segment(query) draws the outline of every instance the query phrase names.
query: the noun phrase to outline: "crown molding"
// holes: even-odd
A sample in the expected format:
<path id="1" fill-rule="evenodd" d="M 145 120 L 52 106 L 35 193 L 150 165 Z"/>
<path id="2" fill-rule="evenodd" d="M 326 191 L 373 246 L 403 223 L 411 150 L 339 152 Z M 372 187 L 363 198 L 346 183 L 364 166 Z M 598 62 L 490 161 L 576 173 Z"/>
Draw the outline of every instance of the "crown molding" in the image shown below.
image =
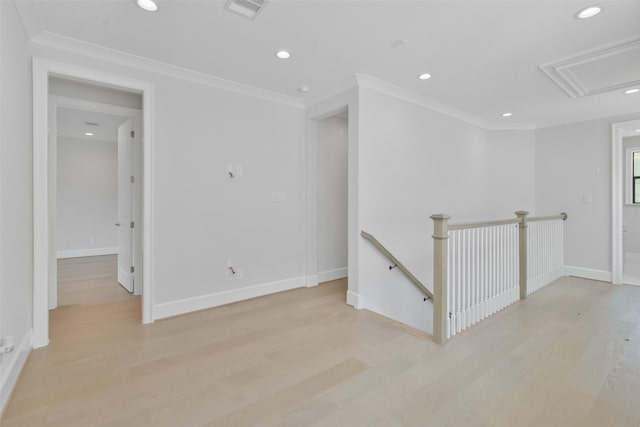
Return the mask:
<path id="1" fill-rule="evenodd" d="M 484 128 L 487 130 L 534 130 L 538 128 L 537 123 L 525 122 L 514 122 L 512 123 L 489 123 L 487 127 Z"/>
<path id="2" fill-rule="evenodd" d="M 512 123 L 506 124 L 489 122 L 483 119 L 455 108 L 451 106 L 420 95 L 387 82 L 365 74 L 356 74 L 355 76 L 358 86 L 365 87 L 423 107 L 455 119 L 463 121 L 486 130 L 531 130 L 536 128 L 535 124 L 531 123 Z"/>
<path id="3" fill-rule="evenodd" d="M 377 78 L 364 74 L 356 74 L 355 76 L 359 86 L 368 88 L 403 100 L 429 109 L 442 114 L 471 124 L 485 129 L 490 126 L 488 122 L 472 115 L 459 110 L 446 104 L 430 99 Z"/>
<path id="4" fill-rule="evenodd" d="M 305 108 L 309 109 L 318 105 L 330 99 L 340 95 L 349 90 L 357 88 L 358 82 L 355 76 L 351 76 L 340 83 L 336 85 L 316 96 L 314 95 L 310 95 L 305 98 Z"/>
<path id="5" fill-rule="evenodd" d="M 603 113 L 603 112 L 591 114 L 585 114 L 580 116 L 573 120 L 569 121 L 545 122 L 538 125 L 537 129 L 543 129 L 574 124 L 588 121 L 601 120 L 615 120 L 618 118 L 623 121 L 630 120 L 640 119 L 640 109 L 630 112 L 627 110 L 619 109 L 621 110 L 609 110 Z"/>
<path id="6" fill-rule="evenodd" d="M 32 44 L 64 51 L 157 74 L 236 93 L 286 105 L 297 108 L 304 109 L 304 103 L 299 99 L 283 95 L 270 91 L 241 83 L 225 79 L 163 62 L 154 60 L 87 42 L 45 31 L 35 36 L 31 40 Z"/>
<path id="7" fill-rule="evenodd" d="M 68 52 L 157 74 L 261 99 L 279 103 L 302 109 L 308 109 L 342 93 L 359 86 L 368 88 L 423 107 L 452 118 L 460 120 L 487 130 L 531 130 L 536 129 L 536 125 L 532 123 L 492 123 L 443 103 L 431 99 L 399 87 L 380 79 L 364 74 L 356 74 L 319 95 L 306 98 L 304 102 L 300 99 L 291 97 L 255 87 L 166 63 L 150 59 L 53 33 L 45 31 L 31 38 L 31 44 Z"/>

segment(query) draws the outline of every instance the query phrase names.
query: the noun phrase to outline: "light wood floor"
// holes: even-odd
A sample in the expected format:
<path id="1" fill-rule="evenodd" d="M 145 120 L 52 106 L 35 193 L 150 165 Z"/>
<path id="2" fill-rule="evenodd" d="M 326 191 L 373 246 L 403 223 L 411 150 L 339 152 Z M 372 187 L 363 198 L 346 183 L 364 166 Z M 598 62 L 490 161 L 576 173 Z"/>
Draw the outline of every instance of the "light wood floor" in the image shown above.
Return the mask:
<path id="1" fill-rule="evenodd" d="M 640 426 L 640 288 L 564 278 L 462 335 L 445 347 L 435 345 L 425 336 L 365 310 L 359 311 L 345 305 L 345 281 L 332 282 L 310 289 L 301 289 L 169 319 L 145 326 L 140 325 L 140 299 L 126 294 L 115 282 L 115 257 L 95 257 L 60 262 L 60 307 L 51 313 L 51 345 L 32 353 L 5 414 L 2 426 L 256 426 Z"/>

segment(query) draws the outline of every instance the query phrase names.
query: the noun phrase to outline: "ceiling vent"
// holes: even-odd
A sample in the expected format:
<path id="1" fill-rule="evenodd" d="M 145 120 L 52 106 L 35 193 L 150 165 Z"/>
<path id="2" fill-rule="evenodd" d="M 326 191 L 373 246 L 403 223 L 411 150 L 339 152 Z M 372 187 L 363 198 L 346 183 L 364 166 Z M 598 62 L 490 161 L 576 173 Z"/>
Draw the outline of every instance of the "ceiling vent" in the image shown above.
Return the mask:
<path id="1" fill-rule="evenodd" d="M 99 126 L 99 124 L 94 122 L 86 122 L 85 120 L 84 124 L 88 126 Z"/>
<path id="2" fill-rule="evenodd" d="M 267 0 L 228 0 L 225 5 L 225 9 L 229 10 L 238 14 L 244 17 L 254 20 L 261 12 L 266 4 Z"/>

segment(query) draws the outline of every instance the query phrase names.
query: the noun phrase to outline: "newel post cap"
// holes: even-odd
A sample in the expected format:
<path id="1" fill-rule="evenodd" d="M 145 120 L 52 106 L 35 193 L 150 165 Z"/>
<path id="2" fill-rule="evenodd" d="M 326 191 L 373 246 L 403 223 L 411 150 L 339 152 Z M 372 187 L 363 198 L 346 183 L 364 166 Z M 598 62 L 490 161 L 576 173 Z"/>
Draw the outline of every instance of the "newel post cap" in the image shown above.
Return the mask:
<path id="1" fill-rule="evenodd" d="M 431 215 L 430 218 L 435 221 L 446 221 L 450 219 L 451 217 L 450 215 L 446 214 L 433 214 L 435 215 Z"/>

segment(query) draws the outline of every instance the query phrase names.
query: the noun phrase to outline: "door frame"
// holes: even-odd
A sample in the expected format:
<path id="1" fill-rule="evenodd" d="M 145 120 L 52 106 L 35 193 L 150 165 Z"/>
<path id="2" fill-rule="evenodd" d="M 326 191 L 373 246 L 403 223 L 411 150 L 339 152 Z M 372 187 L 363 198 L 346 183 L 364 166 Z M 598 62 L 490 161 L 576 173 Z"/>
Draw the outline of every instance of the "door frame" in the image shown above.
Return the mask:
<path id="1" fill-rule="evenodd" d="M 306 252 L 305 265 L 306 287 L 318 285 L 317 243 L 318 239 L 317 220 L 318 183 L 317 168 L 318 163 L 317 152 L 317 122 L 346 109 L 348 116 L 348 228 L 347 234 L 348 246 L 348 289 L 346 297 L 346 303 L 356 308 L 363 308 L 363 303 L 360 297 L 359 282 L 359 247 L 360 243 L 359 232 L 360 228 L 358 207 L 359 195 L 359 175 L 358 122 L 359 118 L 358 107 L 358 89 L 355 83 L 352 87 L 327 99 L 323 99 L 310 105 L 306 111 L 306 193 L 305 214 L 306 218 L 305 241 Z"/>
<path id="2" fill-rule="evenodd" d="M 142 136 L 143 158 L 143 210 L 142 247 L 143 256 L 142 305 L 142 324 L 153 323 L 153 264 L 154 260 L 153 245 L 154 216 L 153 205 L 154 160 L 153 128 L 154 85 L 150 82 L 135 80 L 120 76 L 34 57 L 33 64 L 33 188 L 34 195 L 33 206 L 33 254 L 33 324 L 32 347 L 37 348 L 45 346 L 49 343 L 49 239 L 50 225 L 48 147 L 48 77 L 53 76 L 80 80 L 141 93 L 143 98 L 143 131 Z"/>
<path id="3" fill-rule="evenodd" d="M 49 239 L 49 293 L 48 298 L 50 310 L 57 308 L 57 266 L 56 247 L 57 237 L 55 225 L 57 224 L 57 165 L 54 161 L 57 150 L 57 118 L 58 108 L 65 108 L 102 113 L 134 120 L 134 129 L 137 135 L 136 140 L 132 161 L 134 177 L 143 177 L 142 158 L 143 151 L 139 137 L 142 133 L 142 110 L 80 99 L 76 98 L 50 94 L 48 98 L 49 102 L 49 115 L 48 119 L 50 135 L 48 145 L 49 171 L 48 175 L 49 181 Z M 143 276 L 142 255 L 140 242 L 142 237 L 139 229 L 134 229 L 134 265 L 140 270 L 134 272 L 134 295 L 142 295 L 142 282 L 138 279 Z M 141 196 L 144 192 L 139 178 L 134 184 L 133 221 L 140 222 L 141 217 L 143 199 Z"/>
<path id="4" fill-rule="evenodd" d="M 623 174 L 625 170 L 624 166 L 623 139 L 625 136 L 623 129 L 638 121 L 637 119 L 612 124 L 612 169 L 612 265 L 612 284 L 623 284 L 624 280 L 623 269 L 624 261 L 623 238 L 623 208 L 625 193 Z"/>

